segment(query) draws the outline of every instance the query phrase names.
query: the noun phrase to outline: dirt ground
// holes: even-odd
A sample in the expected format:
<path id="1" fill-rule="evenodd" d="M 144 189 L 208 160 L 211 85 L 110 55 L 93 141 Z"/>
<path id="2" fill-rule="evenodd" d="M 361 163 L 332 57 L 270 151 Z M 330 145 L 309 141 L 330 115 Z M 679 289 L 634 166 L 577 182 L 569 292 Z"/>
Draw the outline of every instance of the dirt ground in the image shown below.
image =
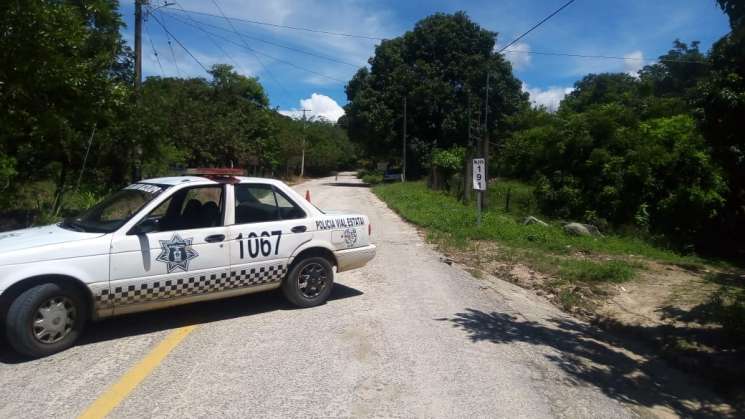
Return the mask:
<path id="1" fill-rule="evenodd" d="M 721 273 L 711 268 L 685 267 L 643 259 L 635 260 L 640 267 L 635 278 L 625 283 L 586 284 L 568 283 L 548 274 L 540 272 L 511 256 L 509 252 L 492 242 L 477 242 L 469 249 L 458 249 L 445 245 L 439 246 L 447 254 L 448 262 L 463 264 L 471 274 L 478 278 L 494 277 L 507 280 L 531 291 L 574 315 L 625 337 L 629 337 L 649 346 L 663 358 L 679 369 L 703 378 L 737 405 L 745 405 L 745 387 L 741 384 L 745 378 L 745 350 L 740 343 L 733 342 L 720 325 L 711 321 L 711 297 L 720 289 L 721 284 L 706 278 Z M 745 274 L 729 272 L 728 276 L 745 285 Z M 570 305 L 562 296 L 567 293 L 574 295 Z M 568 257 L 586 258 L 587 255 L 576 254 Z M 592 256 L 599 260 L 603 256 Z"/>

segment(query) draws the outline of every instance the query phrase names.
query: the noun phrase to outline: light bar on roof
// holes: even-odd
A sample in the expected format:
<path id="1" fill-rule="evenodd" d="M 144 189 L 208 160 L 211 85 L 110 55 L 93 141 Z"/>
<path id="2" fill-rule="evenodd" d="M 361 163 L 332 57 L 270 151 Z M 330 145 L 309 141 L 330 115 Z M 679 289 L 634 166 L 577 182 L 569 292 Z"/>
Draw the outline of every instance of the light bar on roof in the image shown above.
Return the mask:
<path id="1" fill-rule="evenodd" d="M 242 176 L 245 174 L 245 170 L 241 168 L 192 168 L 186 170 L 186 175 L 197 176 L 207 178 L 213 181 L 234 184 L 240 181 L 234 176 Z"/>
<path id="2" fill-rule="evenodd" d="M 199 176 L 242 176 L 245 174 L 245 170 L 241 168 L 191 168 L 186 170 L 186 175 Z"/>

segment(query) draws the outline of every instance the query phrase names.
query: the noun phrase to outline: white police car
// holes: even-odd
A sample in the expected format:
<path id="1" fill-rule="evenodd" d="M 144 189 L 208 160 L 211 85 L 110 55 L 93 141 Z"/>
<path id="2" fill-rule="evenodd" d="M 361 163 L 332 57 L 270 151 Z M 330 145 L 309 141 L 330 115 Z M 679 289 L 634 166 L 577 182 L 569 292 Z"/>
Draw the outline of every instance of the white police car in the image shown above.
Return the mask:
<path id="1" fill-rule="evenodd" d="M 87 321 L 128 313 L 279 288 L 290 302 L 302 308 L 325 303 L 331 291 L 334 273 L 361 267 L 374 257 L 376 249 L 370 242 L 370 225 L 367 216 L 356 214 L 328 214 L 318 209 L 279 180 L 239 177 L 229 169 L 195 170 L 197 175 L 144 180 L 120 190 L 79 216 L 54 225 L 0 233 L 0 310 L 9 344 L 20 353 L 36 357 L 54 353 L 74 345 Z"/>

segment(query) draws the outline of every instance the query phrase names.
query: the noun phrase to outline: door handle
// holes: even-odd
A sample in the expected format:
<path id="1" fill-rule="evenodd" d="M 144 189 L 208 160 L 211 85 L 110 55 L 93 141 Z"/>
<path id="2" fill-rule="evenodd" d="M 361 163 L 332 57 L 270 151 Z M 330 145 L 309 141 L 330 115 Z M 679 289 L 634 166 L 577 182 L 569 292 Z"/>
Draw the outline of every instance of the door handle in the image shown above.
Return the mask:
<path id="1" fill-rule="evenodd" d="M 303 225 L 299 225 L 301 226 L 296 226 L 291 229 L 292 232 L 295 233 L 301 233 L 306 231 L 307 229 L 307 227 Z"/>
<path id="2" fill-rule="evenodd" d="M 225 235 L 223 234 L 216 234 L 214 235 L 206 236 L 205 241 L 209 243 L 221 242 L 225 239 Z"/>

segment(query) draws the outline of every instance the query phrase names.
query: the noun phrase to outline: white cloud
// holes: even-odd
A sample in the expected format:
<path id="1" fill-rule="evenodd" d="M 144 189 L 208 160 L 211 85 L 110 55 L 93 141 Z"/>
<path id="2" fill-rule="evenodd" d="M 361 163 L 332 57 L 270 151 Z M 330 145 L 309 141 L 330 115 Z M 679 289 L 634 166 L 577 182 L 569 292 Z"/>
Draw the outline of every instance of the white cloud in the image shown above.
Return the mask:
<path id="1" fill-rule="evenodd" d="M 281 114 L 297 119 L 302 118 L 303 114 L 300 109 L 306 109 L 310 110 L 310 117 L 322 118 L 330 121 L 335 122 L 344 114 L 344 110 L 338 103 L 328 96 L 316 93 L 313 93 L 310 98 L 300 100 L 300 108 L 298 109 L 294 108 L 290 110 L 280 110 Z"/>
<path id="2" fill-rule="evenodd" d="M 522 89 L 523 91 L 529 93 L 531 103 L 535 106 L 543 106 L 552 112 L 557 110 L 561 101 L 563 100 L 565 96 L 575 90 L 571 87 L 564 87 L 552 86 L 544 90 L 540 88 L 532 88 L 523 82 Z"/>
<path id="3" fill-rule="evenodd" d="M 638 72 L 644 65 L 644 56 L 642 51 L 637 50 L 623 56 L 628 59 L 624 61 L 624 71 L 628 74 L 637 78 Z"/>
<path id="4" fill-rule="evenodd" d="M 526 43 L 518 42 L 512 46 L 507 49 L 504 53 L 505 57 L 509 60 L 512 65 L 513 69 L 517 70 L 530 66 L 532 58 L 530 54 L 525 52 L 530 51 L 530 46 Z"/>

